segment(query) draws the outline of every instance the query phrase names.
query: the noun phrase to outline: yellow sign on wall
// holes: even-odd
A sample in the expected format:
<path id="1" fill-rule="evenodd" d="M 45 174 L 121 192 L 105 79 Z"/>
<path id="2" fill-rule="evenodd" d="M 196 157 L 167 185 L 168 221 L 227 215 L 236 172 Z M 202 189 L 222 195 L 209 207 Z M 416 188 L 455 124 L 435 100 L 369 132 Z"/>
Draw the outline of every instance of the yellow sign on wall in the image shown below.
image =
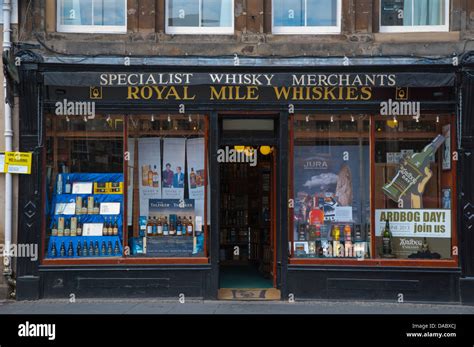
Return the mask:
<path id="1" fill-rule="evenodd" d="M 0 172 L 12 173 L 17 174 L 31 174 L 32 156 L 32 152 L 4 152 L 0 154 Z"/>

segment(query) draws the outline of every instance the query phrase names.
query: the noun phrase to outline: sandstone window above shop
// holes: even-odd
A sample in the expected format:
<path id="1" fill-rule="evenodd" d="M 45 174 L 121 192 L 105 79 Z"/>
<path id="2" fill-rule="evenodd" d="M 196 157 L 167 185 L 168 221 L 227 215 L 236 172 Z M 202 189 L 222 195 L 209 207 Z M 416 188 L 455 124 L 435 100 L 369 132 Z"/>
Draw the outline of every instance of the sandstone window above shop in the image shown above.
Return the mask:
<path id="1" fill-rule="evenodd" d="M 380 0 L 380 32 L 436 32 L 449 31 L 449 0 Z"/>
<path id="2" fill-rule="evenodd" d="M 166 5 L 166 33 L 171 34 L 234 34 L 234 0 L 167 0 Z"/>
<path id="3" fill-rule="evenodd" d="M 341 0 L 273 0 L 272 5 L 272 33 L 277 34 L 323 34 L 340 33 L 341 29 Z"/>
<path id="4" fill-rule="evenodd" d="M 57 27 L 59 32 L 90 33 L 126 33 L 127 27 L 126 12 L 127 0 L 57 0 Z"/>

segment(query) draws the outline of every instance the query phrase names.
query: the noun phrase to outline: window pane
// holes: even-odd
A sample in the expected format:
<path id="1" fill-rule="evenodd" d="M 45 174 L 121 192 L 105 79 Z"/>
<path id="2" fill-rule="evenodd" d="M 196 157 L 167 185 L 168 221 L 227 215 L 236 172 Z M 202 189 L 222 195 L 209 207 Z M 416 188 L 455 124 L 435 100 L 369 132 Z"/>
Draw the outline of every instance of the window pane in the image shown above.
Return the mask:
<path id="1" fill-rule="evenodd" d="M 304 13 L 304 0 L 274 0 L 273 2 L 274 22 L 274 26 L 305 26 Z"/>
<path id="2" fill-rule="evenodd" d="M 337 26 L 337 0 L 307 0 L 307 26 Z"/>
<path id="3" fill-rule="evenodd" d="M 369 125 L 368 116 L 321 116 L 296 115 L 294 126 L 293 194 L 295 203 L 293 221 L 294 256 L 316 258 L 341 258 L 370 257 L 370 217 L 369 188 L 370 166 L 369 143 Z"/>
<path id="4" fill-rule="evenodd" d="M 125 25 L 125 15 L 124 0 L 94 0 L 94 25 Z"/>
<path id="5" fill-rule="evenodd" d="M 168 0 L 168 26 L 192 26 L 196 27 L 199 26 L 199 1 L 195 0 Z"/>
<path id="6" fill-rule="evenodd" d="M 46 240 L 46 257 L 50 259 L 73 259 L 97 257 L 121 257 L 123 253 L 123 212 L 124 208 L 123 193 L 124 188 L 123 169 L 123 117 L 119 115 L 97 115 L 90 117 L 70 114 L 69 116 L 48 115 L 47 119 L 46 200 L 47 221 Z"/>
<path id="7" fill-rule="evenodd" d="M 433 259 L 451 259 L 451 209 L 452 199 L 451 188 L 454 184 L 452 166 L 450 161 L 452 129 L 449 116 L 422 116 L 418 123 L 410 117 L 400 117 L 396 120 L 384 120 L 380 118 L 376 121 L 375 168 L 375 228 L 377 257 L 388 258 Z"/>
<path id="8" fill-rule="evenodd" d="M 207 219 L 204 214 L 206 174 L 205 163 L 205 118 L 201 115 L 156 115 L 135 115 L 130 118 L 128 125 L 128 149 L 130 156 L 128 171 L 128 239 L 131 250 L 131 256 L 142 257 L 204 257 L 204 237 Z"/>
<path id="9" fill-rule="evenodd" d="M 202 27 L 228 27 L 232 26 L 232 12 L 233 0 L 202 0 Z"/>
<path id="10" fill-rule="evenodd" d="M 381 26 L 397 26 L 446 25 L 446 20 L 445 5 L 447 0 L 381 0 Z"/>
<path id="11" fill-rule="evenodd" d="M 60 23 L 64 25 L 92 25 L 92 0 L 60 0 Z"/>

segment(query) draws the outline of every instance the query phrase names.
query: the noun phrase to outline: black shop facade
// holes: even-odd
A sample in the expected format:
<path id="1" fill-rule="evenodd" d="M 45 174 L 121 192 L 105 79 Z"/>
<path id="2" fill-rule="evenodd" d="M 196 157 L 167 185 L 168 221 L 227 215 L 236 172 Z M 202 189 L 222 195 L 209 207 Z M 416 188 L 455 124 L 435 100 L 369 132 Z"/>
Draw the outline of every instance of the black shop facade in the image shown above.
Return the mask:
<path id="1" fill-rule="evenodd" d="M 60 298 L 73 293 L 78 297 L 183 297 L 238 300 L 248 298 L 268 300 L 348 298 L 393 300 L 418 301 L 462 301 L 463 263 L 463 222 L 460 196 L 463 186 L 457 183 L 464 167 L 460 141 L 460 113 L 461 74 L 458 68 L 441 61 L 437 66 L 382 59 L 377 64 L 361 61 L 346 67 L 334 60 L 310 62 L 296 59 L 292 62 L 249 58 L 237 66 L 220 58 L 174 60 L 169 58 L 132 59 L 130 65 L 119 64 L 120 58 L 94 58 L 89 61 L 47 58 L 22 64 L 20 72 L 19 99 L 21 151 L 33 152 L 32 174 L 20 176 L 18 243 L 38 243 L 41 256 L 37 261 L 17 259 L 17 299 Z"/>

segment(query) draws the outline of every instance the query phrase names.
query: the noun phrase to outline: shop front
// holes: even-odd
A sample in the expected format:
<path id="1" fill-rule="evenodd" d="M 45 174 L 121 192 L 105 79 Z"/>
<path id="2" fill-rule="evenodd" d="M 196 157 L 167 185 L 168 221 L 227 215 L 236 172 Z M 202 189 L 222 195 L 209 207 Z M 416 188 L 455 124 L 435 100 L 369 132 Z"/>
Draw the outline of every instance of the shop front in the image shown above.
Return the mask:
<path id="1" fill-rule="evenodd" d="M 80 60 L 60 61 L 46 56 L 43 61 L 22 64 L 20 92 L 21 150 L 35 153 L 32 175 L 20 177 L 19 242 L 40 244 L 42 257 L 36 262 L 17 260 L 18 299 L 50 297 L 195 297 L 229 299 L 277 299 L 336 298 L 420 301 L 459 301 L 458 189 L 459 159 L 456 152 L 459 120 L 456 69 L 441 60 L 437 66 L 392 60 L 362 61 L 349 67 L 333 62 L 284 61 L 246 60 L 236 67 L 225 59 L 166 58 L 132 59 L 129 66 L 118 65 L 120 58 L 95 58 L 86 64 Z"/>

